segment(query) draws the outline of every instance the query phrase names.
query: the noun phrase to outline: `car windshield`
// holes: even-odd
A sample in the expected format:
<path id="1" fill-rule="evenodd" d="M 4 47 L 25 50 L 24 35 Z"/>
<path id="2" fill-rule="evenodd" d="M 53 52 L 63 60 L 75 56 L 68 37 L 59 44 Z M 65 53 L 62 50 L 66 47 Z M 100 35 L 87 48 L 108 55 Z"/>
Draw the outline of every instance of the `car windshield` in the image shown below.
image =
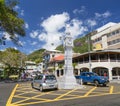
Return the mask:
<path id="1" fill-rule="evenodd" d="M 46 76 L 46 80 L 56 80 L 55 76 L 53 75 L 48 75 L 50 76 Z"/>

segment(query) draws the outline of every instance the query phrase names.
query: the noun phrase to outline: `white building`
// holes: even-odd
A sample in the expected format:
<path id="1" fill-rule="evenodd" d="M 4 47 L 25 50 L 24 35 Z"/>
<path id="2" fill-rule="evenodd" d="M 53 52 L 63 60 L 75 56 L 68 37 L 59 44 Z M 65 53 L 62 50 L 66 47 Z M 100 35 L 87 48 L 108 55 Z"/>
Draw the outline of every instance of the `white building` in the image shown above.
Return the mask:
<path id="1" fill-rule="evenodd" d="M 30 74 L 32 74 L 32 73 L 37 71 L 37 66 L 35 62 L 30 61 L 26 61 L 25 64 L 26 70 L 25 71 Z"/>
<path id="2" fill-rule="evenodd" d="M 91 36 L 92 43 L 93 47 L 93 50 L 98 50 L 113 49 L 120 49 L 120 23 L 113 23 L 111 22 L 101 27 L 96 30 L 97 32 L 97 33 Z"/>
<path id="3" fill-rule="evenodd" d="M 37 71 L 40 71 L 38 72 L 43 73 L 44 65 L 44 63 L 42 62 L 38 64 L 37 65 Z"/>

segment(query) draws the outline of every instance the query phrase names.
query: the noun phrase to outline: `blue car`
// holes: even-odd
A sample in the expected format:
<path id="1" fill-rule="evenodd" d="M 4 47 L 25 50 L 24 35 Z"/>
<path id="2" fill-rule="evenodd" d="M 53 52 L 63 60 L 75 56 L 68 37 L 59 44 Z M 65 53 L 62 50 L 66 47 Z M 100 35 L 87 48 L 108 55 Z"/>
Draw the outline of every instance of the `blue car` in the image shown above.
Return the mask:
<path id="1" fill-rule="evenodd" d="M 98 86 L 101 85 L 106 86 L 109 82 L 108 77 L 100 76 L 99 77 L 96 73 L 90 72 L 82 72 L 79 77 L 79 79 L 81 79 L 83 84 L 92 83 L 96 85 L 94 86 Z"/>

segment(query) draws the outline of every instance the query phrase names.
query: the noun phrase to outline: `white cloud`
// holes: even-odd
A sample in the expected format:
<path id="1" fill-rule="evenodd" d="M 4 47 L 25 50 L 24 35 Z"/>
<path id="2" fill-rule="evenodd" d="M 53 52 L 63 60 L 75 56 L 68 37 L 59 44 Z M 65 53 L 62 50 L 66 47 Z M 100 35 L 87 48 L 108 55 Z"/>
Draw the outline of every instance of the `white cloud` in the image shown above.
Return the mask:
<path id="1" fill-rule="evenodd" d="M 44 33 L 41 33 L 38 37 L 40 41 L 46 41 L 47 34 L 43 32 Z"/>
<path id="2" fill-rule="evenodd" d="M 99 13 L 95 13 L 95 17 L 98 18 L 107 18 L 112 15 L 109 11 L 107 11 L 101 14 Z"/>
<path id="3" fill-rule="evenodd" d="M 20 13 L 21 16 L 24 16 L 24 10 L 22 10 L 18 5 L 14 7 L 14 10 Z"/>
<path id="4" fill-rule="evenodd" d="M 43 45 L 43 48 L 48 49 L 54 49 L 59 45 L 60 45 L 61 42 L 59 38 L 60 38 L 61 34 L 62 35 L 64 34 L 58 30 L 60 30 L 65 27 L 66 23 L 69 21 L 69 17 L 70 18 L 68 13 L 64 12 L 61 14 L 52 15 L 45 20 L 44 19 L 41 25 L 43 28 L 43 32 L 38 36 L 39 40 L 45 42 L 45 45 Z"/>
<path id="5" fill-rule="evenodd" d="M 18 50 L 18 48 L 16 47 L 12 47 L 16 50 Z"/>
<path id="6" fill-rule="evenodd" d="M 75 19 L 70 20 L 70 17 L 68 13 L 62 12 L 64 13 L 60 14 L 52 15 L 45 20 L 44 19 L 41 25 L 43 28 L 43 32 L 38 36 L 39 40 L 45 42 L 45 44 L 41 47 L 49 50 L 54 49 L 59 45 L 61 44 L 60 37 L 63 36 L 61 37 L 65 36 L 65 33 L 63 29 L 66 29 L 66 25 L 69 24 L 70 26 L 70 32 L 74 39 L 79 35 L 83 34 L 86 30 L 87 32 L 87 29 L 84 25 L 83 27 L 83 22 L 79 20 Z M 62 29 L 62 33 L 61 31 Z"/>
<path id="7" fill-rule="evenodd" d="M 31 39 L 32 38 L 36 38 L 38 36 L 39 32 L 38 30 L 34 30 L 36 31 L 32 31 L 30 34 Z"/>
<path id="8" fill-rule="evenodd" d="M 36 45 L 38 43 L 36 42 L 35 41 L 30 44 L 32 45 Z"/>
<path id="9" fill-rule="evenodd" d="M 97 25 L 97 24 L 96 20 L 90 19 L 88 19 L 87 22 L 88 26 L 92 26 L 90 27 Z"/>
<path id="10" fill-rule="evenodd" d="M 69 19 L 69 14 L 65 12 L 62 14 L 51 15 L 48 19 L 44 20 L 42 24 L 40 25 L 45 28 L 43 29 L 47 32 L 55 32 L 59 30 L 60 29 L 65 26 L 65 21 L 66 23 Z"/>
<path id="11" fill-rule="evenodd" d="M 18 45 L 21 46 L 23 46 L 27 43 L 23 41 L 22 41 L 18 41 Z"/>
<path id="12" fill-rule="evenodd" d="M 21 10 L 20 15 L 23 16 L 24 16 L 24 10 Z"/>
<path id="13" fill-rule="evenodd" d="M 29 29 L 29 27 L 28 23 L 25 23 L 25 28 L 28 29 Z"/>
<path id="14" fill-rule="evenodd" d="M 109 11 L 106 11 L 103 15 L 104 18 L 106 18 L 112 15 Z"/>
<path id="15" fill-rule="evenodd" d="M 11 39 L 10 40 L 10 35 L 6 32 L 3 33 L 3 34 L 6 39 L 6 40 L 10 41 Z"/>
<path id="16" fill-rule="evenodd" d="M 78 14 L 84 13 L 86 11 L 86 7 L 85 6 L 81 6 L 81 9 L 77 9 L 73 10 L 73 13 L 75 14 L 79 13 Z"/>
<path id="17" fill-rule="evenodd" d="M 14 8 L 16 11 L 20 9 L 20 8 L 17 4 Z"/>
<path id="18" fill-rule="evenodd" d="M 83 22 L 79 20 L 75 19 L 73 19 L 72 21 L 71 19 L 70 26 L 69 30 L 71 34 L 74 39 L 79 35 L 82 35 L 86 30 L 87 32 L 87 27 L 83 26 Z"/>

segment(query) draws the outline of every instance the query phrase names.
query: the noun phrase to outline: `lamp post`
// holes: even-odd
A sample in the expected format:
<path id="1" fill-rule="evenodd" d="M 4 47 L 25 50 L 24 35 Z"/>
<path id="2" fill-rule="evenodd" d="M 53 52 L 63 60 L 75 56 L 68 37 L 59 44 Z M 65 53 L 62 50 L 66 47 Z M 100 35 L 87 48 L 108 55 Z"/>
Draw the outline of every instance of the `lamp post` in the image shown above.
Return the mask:
<path id="1" fill-rule="evenodd" d="M 89 61 L 89 71 L 92 72 L 92 70 L 91 65 L 92 67 L 91 60 L 91 38 L 90 37 L 95 34 L 97 33 L 97 31 L 93 31 L 91 32 L 86 35 L 87 39 L 88 47 Z"/>
<path id="2" fill-rule="evenodd" d="M 88 37 L 88 47 L 89 59 L 89 71 L 92 72 L 91 65 L 91 44 L 90 39 L 90 35 L 88 35 L 87 39 Z"/>

